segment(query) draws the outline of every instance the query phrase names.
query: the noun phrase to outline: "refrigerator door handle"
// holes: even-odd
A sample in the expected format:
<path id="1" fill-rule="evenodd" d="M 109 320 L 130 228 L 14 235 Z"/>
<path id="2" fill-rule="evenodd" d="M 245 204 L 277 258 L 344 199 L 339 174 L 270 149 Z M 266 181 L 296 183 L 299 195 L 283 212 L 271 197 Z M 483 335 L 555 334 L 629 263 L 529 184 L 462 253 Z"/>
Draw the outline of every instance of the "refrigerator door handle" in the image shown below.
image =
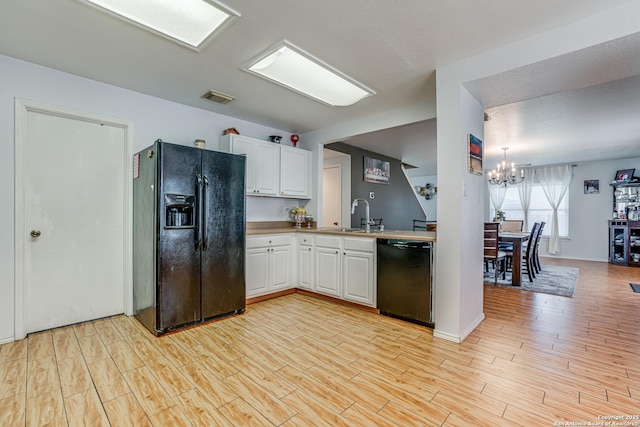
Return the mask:
<path id="1" fill-rule="evenodd" d="M 202 177 L 200 174 L 196 174 L 196 215 L 197 217 L 195 223 L 196 232 L 195 235 L 195 248 L 196 252 L 200 252 L 202 245 L 202 182 Z"/>
<path id="2" fill-rule="evenodd" d="M 203 184 L 202 199 L 202 226 L 203 252 L 208 250 L 208 239 L 207 216 L 207 197 L 209 186 L 209 180 L 207 176 L 203 174 L 203 180 L 204 186 Z"/>

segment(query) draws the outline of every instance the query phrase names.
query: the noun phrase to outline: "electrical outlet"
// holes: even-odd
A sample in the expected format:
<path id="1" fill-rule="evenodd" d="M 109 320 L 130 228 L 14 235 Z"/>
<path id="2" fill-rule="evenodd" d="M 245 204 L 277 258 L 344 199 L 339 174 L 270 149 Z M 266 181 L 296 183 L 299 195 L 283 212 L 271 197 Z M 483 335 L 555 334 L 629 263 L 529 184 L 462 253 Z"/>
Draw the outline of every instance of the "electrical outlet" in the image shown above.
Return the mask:
<path id="1" fill-rule="evenodd" d="M 369 197 L 370 199 L 374 199 L 375 197 L 375 192 L 369 192 Z"/>

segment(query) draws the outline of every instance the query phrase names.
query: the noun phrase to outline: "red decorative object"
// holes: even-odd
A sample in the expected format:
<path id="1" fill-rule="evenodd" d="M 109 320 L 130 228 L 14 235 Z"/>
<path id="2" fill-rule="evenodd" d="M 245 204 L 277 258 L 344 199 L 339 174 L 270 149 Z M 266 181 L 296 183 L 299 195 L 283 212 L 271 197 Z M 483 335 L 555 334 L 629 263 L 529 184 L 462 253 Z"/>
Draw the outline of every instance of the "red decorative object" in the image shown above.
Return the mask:
<path id="1" fill-rule="evenodd" d="M 296 147 L 299 140 L 299 135 L 295 134 L 292 134 L 290 138 L 291 141 L 293 145 L 293 147 Z"/>

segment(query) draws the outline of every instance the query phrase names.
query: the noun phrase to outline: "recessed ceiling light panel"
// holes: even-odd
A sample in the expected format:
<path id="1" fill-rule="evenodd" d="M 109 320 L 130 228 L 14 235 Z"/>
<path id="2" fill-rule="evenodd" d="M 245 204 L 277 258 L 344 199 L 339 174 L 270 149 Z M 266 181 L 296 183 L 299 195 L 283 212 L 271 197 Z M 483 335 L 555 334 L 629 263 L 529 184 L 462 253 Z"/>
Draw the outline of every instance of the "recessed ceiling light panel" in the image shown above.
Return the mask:
<path id="1" fill-rule="evenodd" d="M 245 71 L 259 76 L 321 102 L 333 106 L 346 106 L 351 105 L 368 96 L 375 95 L 374 91 L 285 40 L 259 55 L 241 68 Z"/>
<path id="2" fill-rule="evenodd" d="M 200 50 L 210 40 L 241 15 L 215 0 L 81 0 L 87 3 L 120 18 L 196 50 Z"/>

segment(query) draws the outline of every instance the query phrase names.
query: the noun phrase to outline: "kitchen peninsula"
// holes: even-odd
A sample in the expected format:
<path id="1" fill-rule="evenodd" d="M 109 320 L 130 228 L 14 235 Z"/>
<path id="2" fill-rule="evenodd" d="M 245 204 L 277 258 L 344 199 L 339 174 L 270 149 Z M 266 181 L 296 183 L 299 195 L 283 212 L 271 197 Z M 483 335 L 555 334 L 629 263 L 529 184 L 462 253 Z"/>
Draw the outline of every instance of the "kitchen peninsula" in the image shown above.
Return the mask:
<path id="1" fill-rule="evenodd" d="M 398 241 L 421 243 L 431 248 L 436 239 L 436 232 L 400 230 L 373 231 L 368 233 L 360 229 L 314 228 L 295 228 L 284 221 L 265 223 L 247 223 L 246 254 L 247 304 L 296 292 L 305 293 L 355 305 L 379 313 L 378 278 L 379 272 L 377 245 L 381 242 Z M 432 275 L 432 256 L 424 258 L 424 286 L 429 289 L 429 300 L 431 295 Z"/>

